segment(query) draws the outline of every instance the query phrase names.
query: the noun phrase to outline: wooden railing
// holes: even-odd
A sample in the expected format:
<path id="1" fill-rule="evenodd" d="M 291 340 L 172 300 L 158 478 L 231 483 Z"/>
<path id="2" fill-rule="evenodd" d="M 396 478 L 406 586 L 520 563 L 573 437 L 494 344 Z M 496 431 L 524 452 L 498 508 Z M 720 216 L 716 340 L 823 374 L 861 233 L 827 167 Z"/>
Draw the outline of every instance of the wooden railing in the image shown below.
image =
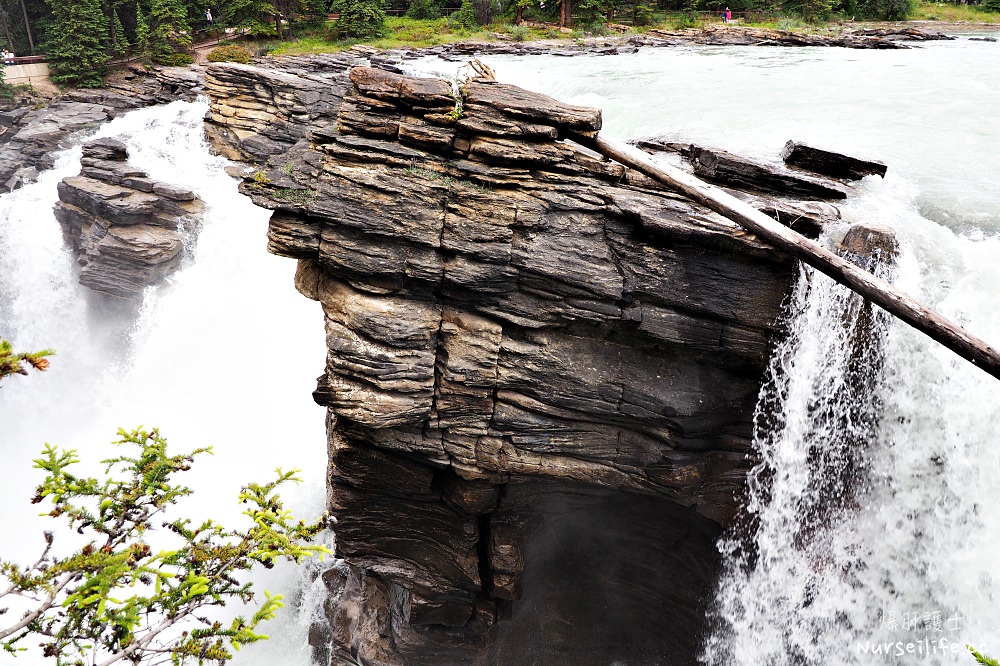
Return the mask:
<path id="1" fill-rule="evenodd" d="M 46 62 L 46 57 L 41 55 L 36 55 L 34 56 L 17 56 L 10 58 L 5 58 L 3 61 L 6 66 L 14 65 L 38 63 Z"/>

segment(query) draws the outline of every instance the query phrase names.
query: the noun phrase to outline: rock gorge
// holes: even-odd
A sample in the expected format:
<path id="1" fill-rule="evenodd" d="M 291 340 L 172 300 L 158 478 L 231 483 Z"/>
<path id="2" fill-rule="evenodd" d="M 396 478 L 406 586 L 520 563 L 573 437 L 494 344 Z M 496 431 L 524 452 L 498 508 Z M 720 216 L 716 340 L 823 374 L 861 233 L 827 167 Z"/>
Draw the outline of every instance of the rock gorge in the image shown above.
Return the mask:
<path id="1" fill-rule="evenodd" d="M 329 354 L 313 398 L 328 409 L 328 507 L 334 516 L 338 565 L 322 575 L 330 595 L 309 636 L 317 662 L 343 664 L 694 664 L 708 596 L 718 570 L 717 535 L 735 520 L 750 466 L 753 411 L 786 294 L 797 275 L 797 264 L 724 218 L 566 140 L 571 133 L 597 133 L 602 114 L 482 78 L 468 81 L 457 91 L 446 81 L 413 78 L 362 65 L 351 55 L 292 60 L 284 70 L 232 64 L 211 65 L 205 77 L 212 108 L 206 131 L 219 153 L 257 166 L 240 187 L 256 204 L 272 209 L 268 250 L 297 260 L 296 288 L 323 306 Z M 806 207 L 784 202 L 774 215 L 805 216 Z M 813 206 L 814 225 L 837 212 L 828 205 Z"/>

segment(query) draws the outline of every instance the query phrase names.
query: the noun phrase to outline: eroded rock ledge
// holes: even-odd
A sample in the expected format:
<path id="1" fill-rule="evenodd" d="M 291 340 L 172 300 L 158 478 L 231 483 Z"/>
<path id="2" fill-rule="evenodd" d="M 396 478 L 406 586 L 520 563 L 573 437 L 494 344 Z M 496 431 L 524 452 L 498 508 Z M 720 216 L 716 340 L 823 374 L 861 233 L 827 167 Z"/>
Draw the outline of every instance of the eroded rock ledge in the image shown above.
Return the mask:
<path id="1" fill-rule="evenodd" d="M 598 132 L 601 112 L 567 105 L 511 86 L 475 80 L 464 86 L 460 113 L 450 84 L 361 68 L 294 74 L 228 64 L 209 67 L 206 87 L 213 101 L 209 133 L 225 153 L 260 165 L 241 187 L 256 203 L 273 209 L 268 249 L 299 260 L 296 287 L 324 307 L 329 355 L 314 398 L 329 409 L 329 498 L 342 565 L 323 575 L 331 593 L 325 618 L 310 636 L 319 657 L 339 663 L 392 664 L 544 663 L 549 664 L 694 663 L 705 596 L 718 568 L 714 540 L 736 511 L 747 473 L 752 412 L 782 301 L 796 271 L 795 263 L 718 216 L 562 139 L 570 132 Z"/>
<path id="2" fill-rule="evenodd" d="M 84 144 L 80 175 L 65 178 L 57 185 L 59 200 L 53 210 L 81 267 L 79 282 L 96 291 L 119 297 L 132 297 L 171 274 L 179 267 L 185 246 L 192 247 L 201 223 L 204 205 L 191 190 L 150 179 L 146 173 L 127 164 L 127 147 L 118 140 L 103 137 Z"/>

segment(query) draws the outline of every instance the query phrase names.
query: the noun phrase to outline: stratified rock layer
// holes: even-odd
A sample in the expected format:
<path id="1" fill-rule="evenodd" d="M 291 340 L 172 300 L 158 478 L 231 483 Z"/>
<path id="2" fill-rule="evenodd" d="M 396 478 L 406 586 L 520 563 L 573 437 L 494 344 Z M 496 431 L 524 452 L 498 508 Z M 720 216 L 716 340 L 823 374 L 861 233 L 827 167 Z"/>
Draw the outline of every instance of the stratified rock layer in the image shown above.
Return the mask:
<path id="1" fill-rule="evenodd" d="M 736 512 L 748 467 L 751 417 L 783 297 L 797 271 L 794 263 L 717 215 L 562 139 L 600 130 L 601 113 L 481 79 L 464 84 L 460 109 L 450 84 L 362 67 L 296 74 L 228 64 L 209 67 L 206 80 L 213 107 L 209 133 L 227 154 L 260 164 L 241 188 L 259 204 L 274 209 L 269 231 L 269 251 L 300 260 L 295 286 L 324 307 L 329 354 L 314 397 L 329 413 L 329 500 L 342 564 L 323 575 L 330 594 L 325 619 L 310 635 L 319 655 L 345 664 L 521 664 L 694 663 L 706 596 L 718 569 L 714 540 Z"/>
<path id="2" fill-rule="evenodd" d="M 54 211 L 81 266 L 80 283 L 96 291 L 119 297 L 130 297 L 141 293 L 145 287 L 158 282 L 178 268 L 185 243 L 192 244 L 200 225 L 204 205 L 192 191 L 150 179 L 145 173 L 128 165 L 126 145 L 114 139 L 98 139 L 84 144 L 81 175 L 64 178 L 57 187 L 59 198 Z"/>

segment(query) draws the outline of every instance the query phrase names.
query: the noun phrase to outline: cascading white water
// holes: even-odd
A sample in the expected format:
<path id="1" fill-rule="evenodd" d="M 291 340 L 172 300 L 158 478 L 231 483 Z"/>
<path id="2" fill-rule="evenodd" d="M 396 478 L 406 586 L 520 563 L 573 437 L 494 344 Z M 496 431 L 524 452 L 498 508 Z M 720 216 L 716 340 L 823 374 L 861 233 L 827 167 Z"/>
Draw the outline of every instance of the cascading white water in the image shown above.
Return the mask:
<path id="1" fill-rule="evenodd" d="M 2 557 L 26 562 L 41 551 L 41 529 L 50 528 L 28 502 L 40 477 L 30 466 L 45 442 L 79 450 L 94 472 L 97 460 L 115 455 L 111 442 L 118 427 L 158 426 L 176 452 L 211 445 L 216 455 L 202 457 L 182 481 L 196 492 L 183 509 L 187 515 L 239 524 L 241 508 L 236 500 L 241 484 L 270 480 L 276 467 L 303 469 L 304 484 L 281 492 L 296 515 L 313 518 L 322 512 L 325 462 L 324 410 L 312 403 L 311 394 L 326 355 L 320 306 L 294 293 L 295 262 L 266 253 L 266 224 L 269 214 L 238 193 L 236 182 L 224 173 L 225 161 L 211 155 L 202 134 L 207 103 L 180 103 L 128 113 L 98 129 L 98 135 L 119 137 L 128 144 L 130 162 L 160 180 L 192 188 L 206 202 L 205 224 L 187 264 L 165 284 L 147 289 L 137 309 L 95 294 L 77 284 L 76 272 L 52 211 L 58 181 L 79 171 L 80 148 L 61 153 L 56 169 L 43 173 L 38 182 L 0 197 L 0 333 L 14 342 L 16 350 L 56 349 L 49 372 L 8 379 L 0 390 L 0 451 L 4 459 L 0 528 Z M 278 625 L 267 628 L 274 639 L 240 652 L 239 664 L 309 663 L 304 624 L 290 608 Z M 260 580 L 258 586 L 276 593 L 297 594 L 297 572 L 287 568 Z M 28 655 L 16 663 L 44 663 Z"/>
<path id="2" fill-rule="evenodd" d="M 190 509 L 229 519 L 239 513 L 232 501 L 241 482 L 266 478 L 275 465 L 303 467 L 311 488 L 286 492 L 296 512 L 314 514 L 319 508 L 325 458 L 322 411 L 308 399 L 324 355 L 322 318 L 317 306 L 292 291 L 293 262 L 265 254 L 265 212 L 250 205 L 204 146 L 200 126 L 205 104 L 178 104 L 131 113 L 99 130 L 128 140 L 132 162 L 156 178 L 193 187 L 208 205 L 206 223 L 190 262 L 165 285 L 148 290 L 137 313 L 80 288 L 51 211 L 57 181 L 78 169 L 79 151 L 71 150 L 35 184 L 0 198 L 0 332 L 23 350 L 52 347 L 58 350 L 50 373 L 5 381 L 0 393 L 0 450 L 4 459 L 1 525 L 3 556 L 23 560 L 37 553 L 42 522 L 26 503 L 38 478 L 28 470 L 43 441 L 79 449 L 91 459 L 105 457 L 117 426 L 156 425 L 182 450 L 213 443 L 217 456 L 199 461 L 189 482 L 198 493 Z M 884 342 L 884 369 L 871 397 L 880 417 L 872 435 L 844 437 L 844 421 L 815 418 L 841 382 L 844 294 L 816 276 L 792 326 L 799 333 L 777 359 L 793 370 L 778 377 L 783 430 L 760 437 L 761 456 L 778 472 L 754 499 L 760 527 L 750 538 L 760 557 L 743 562 L 725 541 L 729 567 L 717 595 L 718 631 L 706 641 L 706 662 L 737 664 L 971 663 L 966 654 L 918 655 L 943 639 L 1000 653 L 1000 630 L 995 619 L 1000 572 L 994 544 L 1000 529 L 1000 456 L 995 455 L 998 383 L 902 325 L 890 323 Z M 487 59 L 503 80 L 605 110 L 605 132 L 623 138 L 651 134 L 719 146 L 757 157 L 773 157 L 788 138 L 883 160 L 891 167 L 886 180 L 866 180 L 862 195 L 843 208 L 846 221 L 877 221 L 894 227 L 904 244 L 896 280 L 905 289 L 995 344 L 1000 342 L 1000 310 L 993 305 L 1000 278 L 1000 196 L 993 184 L 1000 167 L 1000 129 L 990 122 L 1000 103 L 1000 69 L 995 44 L 964 42 L 930 44 L 917 51 L 863 52 L 829 49 L 691 48 L 647 50 L 621 57 Z M 797 511 L 812 500 L 818 474 L 807 475 L 809 445 L 833 462 L 847 458 L 858 472 L 851 489 L 828 510 Z M 242 663 L 303 664 L 309 659 L 300 628 L 270 628 L 269 652 L 240 653 Z M 453 65 L 427 61 L 413 64 L 417 70 L 453 74 Z M 902 656 L 869 653 L 890 643 Z"/>
<path id="3" fill-rule="evenodd" d="M 728 536 L 719 544 L 726 560 L 713 611 L 714 630 L 706 639 L 702 661 L 712 665 L 971 664 L 965 644 L 1000 655 L 1000 558 L 996 557 L 1000 527 L 999 382 L 902 324 L 889 320 L 880 334 L 883 354 L 867 359 L 878 380 L 866 376 L 864 359 L 851 359 L 848 341 L 857 301 L 825 277 L 808 272 L 796 288 L 788 341 L 776 352 L 774 382 L 762 395 L 756 444 L 762 463 L 752 477 L 747 532 Z M 894 228 L 903 245 L 894 280 L 900 287 L 995 345 L 1000 345 L 1000 308 L 996 307 L 1000 270 L 1000 193 L 994 183 L 1000 168 L 1000 128 L 990 120 L 1000 106 L 1000 52 L 993 43 L 958 40 L 905 51 L 707 47 L 649 49 L 629 56 L 560 58 L 484 58 L 503 81 L 604 110 L 605 133 L 621 138 L 653 135 L 722 148 L 772 161 L 788 138 L 888 163 L 886 180 L 867 178 L 858 196 L 842 207 L 845 222 L 877 222 Z M 455 64 L 427 59 L 410 64 L 413 71 L 452 77 Z"/>

